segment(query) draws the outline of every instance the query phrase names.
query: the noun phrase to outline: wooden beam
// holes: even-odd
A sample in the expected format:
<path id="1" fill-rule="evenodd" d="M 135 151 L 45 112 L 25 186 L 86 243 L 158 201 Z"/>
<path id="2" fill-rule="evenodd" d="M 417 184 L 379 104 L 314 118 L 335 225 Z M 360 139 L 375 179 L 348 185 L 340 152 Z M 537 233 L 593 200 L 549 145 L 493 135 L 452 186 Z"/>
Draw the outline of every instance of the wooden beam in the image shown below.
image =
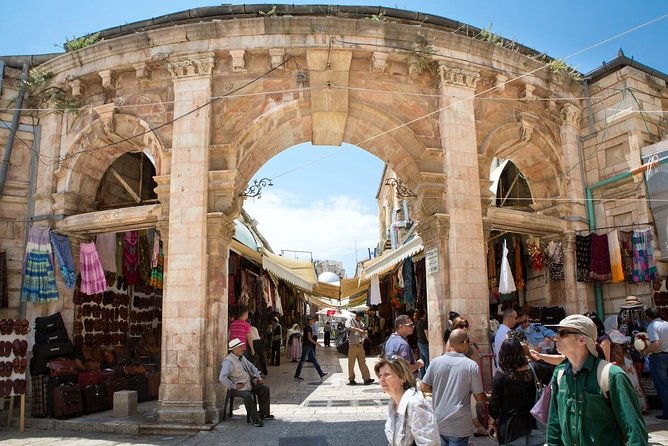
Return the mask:
<path id="1" fill-rule="evenodd" d="M 140 198 L 123 178 L 114 168 L 109 168 L 109 169 L 114 177 L 119 181 L 124 188 L 132 197 L 138 204 L 141 200 Z"/>

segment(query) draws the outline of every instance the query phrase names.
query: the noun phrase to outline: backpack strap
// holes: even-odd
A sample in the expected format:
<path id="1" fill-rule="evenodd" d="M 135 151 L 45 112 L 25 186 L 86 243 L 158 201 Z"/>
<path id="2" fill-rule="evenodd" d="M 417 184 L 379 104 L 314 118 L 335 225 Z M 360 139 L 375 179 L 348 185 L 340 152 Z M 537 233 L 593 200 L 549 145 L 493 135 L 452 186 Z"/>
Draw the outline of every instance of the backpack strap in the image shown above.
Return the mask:
<path id="1" fill-rule="evenodd" d="M 557 374 L 557 386 L 559 385 L 562 378 L 564 374 L 565 370 L 563 368 L 559 370 Z"/>
<path id="2" fill-rule="evenodd" d="M 605 360 L 600 360 L 597 366 L 596 374 L 598 384 L 602 392 L 606 399 L 610 398 L 609 397 L 609 380 L 610 370 L 613 364 Z"/>

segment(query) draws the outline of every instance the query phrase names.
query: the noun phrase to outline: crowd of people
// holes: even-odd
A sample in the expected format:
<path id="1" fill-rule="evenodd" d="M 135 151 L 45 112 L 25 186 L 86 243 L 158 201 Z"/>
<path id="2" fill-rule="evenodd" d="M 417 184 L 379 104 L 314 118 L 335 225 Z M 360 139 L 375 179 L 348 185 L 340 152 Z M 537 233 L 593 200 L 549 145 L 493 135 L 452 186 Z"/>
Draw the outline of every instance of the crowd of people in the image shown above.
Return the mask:
<path id="1" fill-rule="evenodd" d="M 469 336 L 469 321 L 455 312 L 442 338 L 443 354 L 429 359 L 429 340 L 426 315 L 422 312 L 395 317 L 392 332 L 382 344 L 381 356 L 373 367 L 382 389 L 390 397 L 385 432 L 389 445 L 438 445 L 467 446 L 473 434 L 493 435 L 501 445 L 584 445 L 591 444 L 620 445 L 648 445 L 648 436 L 643 415 L 649 406 L 638 381 L 638 368 L 631 358 L 628 337 L 619 330 L 623 322 L 615 315 L 602 321 L 596 314 L 570 315 L 551 327 L 533 323 L 522 309 L 506 308 L 491 342 L 495 366 L 490 392 L 485 393 L 479 362 L 481 351 Z M 262 374 L 267 375 L 265 361 L 253 362 L 255 354 L 263 354 L 255 332 L 247 321 L 247 313 L 242 312 L 230 326 L 230 353 L 223 363 L 220 379 L 235 395 L 241 396 L 256 426 L 262 426 L 264 420 L 273 418 L 269 410 L 269 390 L 262 383 Z M 318 332 L 314 330 L 315 318 L 309 316 L 303 328 L 296 323 L 284 334 L 276 316 L 270 325 L 272 348 L 270 365 L 279 365 L 281 339 L 286 339 L 285 355 L 298 364 L 294 376 L 298 381 L 305 360 L 311 362 L 321 378 L 329 374 L 319 366 L 316 353 Z M 653 309 L 647 309 L 647 343 L 642 354 L 650 354 L 649 367 L 664 410 L 657 418 L 668 419 L 668 322 L 664 322 Z M 356 369 L 361 373 L 361 383 L 367 385 L 375 382 L 367 366 L 364 343 L 370 332 L 359 313 L 338 326 L 335 331 L 345 330 L 348 340 L 348 385 L 358 385 Z M 545 426 L 535 420 L 531 410 L 543 402 L 549 410 Z M 488 404 L 484 419 L 480 418 L 477 407 L 481 403 Z M 330 343 L 332 328 L 325 325 L 325 346 Z M 274 339 L 278 339 L 278 358 L 274 352 Z M 257 395 L 257 404 L 250 396 Z"/>

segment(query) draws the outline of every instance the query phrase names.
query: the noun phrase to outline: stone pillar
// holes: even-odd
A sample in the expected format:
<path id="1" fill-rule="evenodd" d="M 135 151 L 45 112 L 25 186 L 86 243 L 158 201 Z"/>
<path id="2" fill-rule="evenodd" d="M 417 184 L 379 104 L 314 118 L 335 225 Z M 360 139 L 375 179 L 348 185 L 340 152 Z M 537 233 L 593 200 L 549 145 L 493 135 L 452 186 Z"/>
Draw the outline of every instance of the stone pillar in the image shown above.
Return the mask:
<path id="1" fill-rule="evenodd" d="M 207 313 L 205 358 L 205 395 L 204 406 L 206 414 L 207 423 L 216 423 L 220 421 L 224 409 L 225 393 L 224 386 L 218 381 L 219 367 L 227 353 L 228 333 L 228 265 L 231 240 L 235 232 L 234 220 L 223 213 L 209 213 L 207 221 L 207 244 L 208 274 L 206 308 Z"/>
<path id="2" fill-rule="evenodd" d="M 435 214 L 420 220 L 420 234 L 423 240 L 426 259 L 426 276 L 427 308 L 429 327 L 429 333 L 430 358 L 434 358 L 443 354 L 443 334 L 447 326 L 448 313 L 452 309 L 450 305 L 449 273 L 448 268 L 448 243 L 449 219 L 446 214 Z"/>
<path id="3" fill-rule="evenodd" d="M 177 58 L 167 64 L 173 79 L 174 95 L 174 115 L 171 172 L 169 200 L 168 261 L 165 266 L 162 341 L 162 378 L 158 408 L 160 422 L 188 424 L 203 424 L 207 421 L 204 406 L 205 378 L 208 274 L 207 239 L 207 206 L 210 123 L 211 106 L 206 106 L 186 116 L 186 114 L 210 101 L 214 53 L 206 53 Z"/>
<path id="4" fill-rule="evenodd" d="M 475 86 L 480 77 L 478 72 L 465 66 L 442 63 L 439 67 L 441 103 L 440 120 L 441 143 L 445 152 L 445 163 L 444 170 L 447 177 L 446 207 L 449 218 L 448 261 L 451 308 L 469 319 L 473 330 L 472 335 L 475 341 L 481 344 L 487 344 L 487 332 L 489 317 L 489 308 L 481 200 L 474 105 Z"/>
<path id="5" fill-rule="evenodd" d="M 576 245 L 575 232 L 571 230 L 565 232 L 565 234 L 562 245 L 564 253 L 564 282 L 566 298 L 565 306 L 566 314 L 583 314 L 579 309 L 578 300 L 576 274 Z"/>

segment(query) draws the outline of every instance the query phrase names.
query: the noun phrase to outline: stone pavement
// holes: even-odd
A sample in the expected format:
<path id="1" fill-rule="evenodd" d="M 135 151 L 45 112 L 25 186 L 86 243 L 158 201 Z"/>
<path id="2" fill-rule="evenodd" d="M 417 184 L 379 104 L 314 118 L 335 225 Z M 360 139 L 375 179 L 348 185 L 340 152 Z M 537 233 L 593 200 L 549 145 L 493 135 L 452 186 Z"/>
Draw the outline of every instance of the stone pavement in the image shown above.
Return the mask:
<path id="1" fill-rule="evenodd" d="M 156 426 L 155 415 L 156 401 L 140 403 L 138 416 L 124 419 L 114 419 L 108 411 L 67 420 L 28 419 L 28 428 L 21 434 L 16 427 L 0 427 L 0 445 L 49 445 L 70 446 L 166 445 L 204 446 L 224 444 L 262 446 L 283 446 L 302 445 L 316 446 L 350 444 L 359 441 L 365 445 L 386 445 L 383 430 L 388 398 L 378 384 L 347 386 L 347 359 L 337 353 L 334 347 L 319 347 L 317 353 L 320 364 L 329 373 L 322 382 L 313 367 L 307 362 L 302 371 L 303 382 L 292 379 L 297 364 L 283 359 L 280 367 L 270 367 L 265 381 L 272 391 L 272 411 L 277 419 L 265 421 L 264 428 L 258 428 L 246 423 L 245 410 L 239 398 L 235 400 L 234 416 L 206 430 L 177 435 L 170 433 L 166 426 Z M 654 419 L 654 413 L 645 417 L 652 445 L 668 445 L 668 423 Z M 496 445 L 495 441 L 487 437 L 475 437 L 471 443 L 477 446 Z M 374 378 L 373 367 L 376 357 L 369 357 L 367 363 Z"/>

